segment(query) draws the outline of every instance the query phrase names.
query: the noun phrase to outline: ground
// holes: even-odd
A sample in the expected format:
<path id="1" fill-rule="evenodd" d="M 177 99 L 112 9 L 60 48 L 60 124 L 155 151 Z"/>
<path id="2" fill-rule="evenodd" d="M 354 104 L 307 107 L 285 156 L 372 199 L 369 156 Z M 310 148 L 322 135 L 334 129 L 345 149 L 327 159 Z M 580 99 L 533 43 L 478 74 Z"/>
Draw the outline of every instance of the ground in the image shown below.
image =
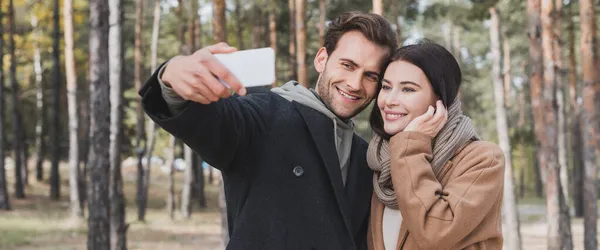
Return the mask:
<path id="1" fill-rule="evenodd" d="M 208 208 L 200 210 L 195 202 L 192 216 L 188 219 L 182 218 L 177 210 L 174 221 L 170 219 L 165 208 L 165 200 L 168 182 L 167 175 L 157 167 L 152 169 L 152 177 L 149 194 L 150 198 L 146 222 L 138 222 L 135 201 L 135 167 L 128 167 L 123 170 L 125 191 L 127 199 L 127 221 L 130 225 L 127 237 L 129 249 L 198 249 L 202 250 L 223 249 L 220 233 L 220 219 L 217 200 L 219 185 L 210 185 L 206 188 Z M 12 169 L 7 170 L 12 207 L 12 211 L 0 211 L 0 250 L 27 249 L 53 250 L 86 249 L 87 229 L 84 223 L 75 222 L 69 218 L 69 203 L 67 165 L 61 164 L 62 192 L 60 201 L 51 201 L 49 198 L 48 171 L 44 182 L 37 182 L 33 173 L 26 191 L 27 198 L 20 200 L 14 198 L 12 178 L 14 174 Z M 546 249 L 546 226 L 544 220 L 544 201 L 532 198 L 523 200 L 519 206 L 521 221 L 521 228 L 524 250 Z M 572 228 L 575 249 L 583 249 L 583 224 L 581 219 L 573 219 Z M 179 196 L 183 172 L 176 172 L 176 189 Z M 50 168 L 48 163 L 46 169 Z"/>

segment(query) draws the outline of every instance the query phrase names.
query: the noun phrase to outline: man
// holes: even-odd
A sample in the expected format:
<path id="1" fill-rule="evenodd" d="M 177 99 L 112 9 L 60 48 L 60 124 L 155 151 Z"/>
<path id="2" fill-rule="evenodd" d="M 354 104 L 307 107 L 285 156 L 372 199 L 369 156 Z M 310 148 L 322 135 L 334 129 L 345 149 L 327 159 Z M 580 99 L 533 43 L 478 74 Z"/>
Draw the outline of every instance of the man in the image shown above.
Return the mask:
<path id="1" fill-rule="evenodd" d="M 221 171 L 224 179 L 230 240 L 227 249 L 317 249 L 321 250 L 340 249 L 366 249 L 366 236 L 372 185 L 372 176 L 365 159 L 367 143 L 354 134 L 351 118 L 368 106 L 376 94 L 379 77 L 388 56 L 396 49 L 396 37 L 388 22 L 380 15 L 349 12 L 338 17 L 329 26 L 324 47 L 319 50 L 314 60 L 314 65 L 319 74 L 316 90 L 309 90 L 292 81 L 279 88 L 246 94 L 246 90 L 212 54 L 229 53 L 236 50 L 223 43 L 204 48 L 189 56 L 176 56 L 154 74 L 140 91 L 145 112 L 160 126 L 187 144 L 207 162 Z M 217 78 L 227 83 L 239 95 L 231 96 L 229 91 Z"/>

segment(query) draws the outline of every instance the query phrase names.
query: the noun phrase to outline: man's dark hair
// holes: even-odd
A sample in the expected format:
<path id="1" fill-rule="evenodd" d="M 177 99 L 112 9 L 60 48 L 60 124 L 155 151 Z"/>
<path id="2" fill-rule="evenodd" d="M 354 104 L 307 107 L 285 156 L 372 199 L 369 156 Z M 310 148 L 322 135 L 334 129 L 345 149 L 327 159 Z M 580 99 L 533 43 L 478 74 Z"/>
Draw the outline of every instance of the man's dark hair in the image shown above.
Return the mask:
<path id="1" fill-rule="evenodd" d="M 325 37 L 324 47 L 326 48 L 328 54 L 331 55 L 334 51 L 340 38 L 346 33 L 352 31 L 357 31 L 364 35 L 368 40 L 378 45 L 388 49 L 390 55 L 392 53 L 397 49 L 398 44 L 396 34 L 387 20 L 383 17 L 377 14 L 360 12 L 356 11 L 349 12 L 346 12 L 337 17 L 329 25 Z"/>

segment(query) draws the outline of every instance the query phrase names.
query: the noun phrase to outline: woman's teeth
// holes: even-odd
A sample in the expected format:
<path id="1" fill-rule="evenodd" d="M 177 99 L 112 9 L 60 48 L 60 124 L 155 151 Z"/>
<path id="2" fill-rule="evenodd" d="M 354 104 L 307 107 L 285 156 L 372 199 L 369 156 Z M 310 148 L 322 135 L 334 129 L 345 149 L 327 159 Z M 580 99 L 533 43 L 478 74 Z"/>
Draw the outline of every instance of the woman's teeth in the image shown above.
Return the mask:
<path id="1" fill-rule="evenodd" d="M 386 118 L 391 119 L 395 119 L 405 116 L 405 114 L 392 114 L 386 113 Z"/>

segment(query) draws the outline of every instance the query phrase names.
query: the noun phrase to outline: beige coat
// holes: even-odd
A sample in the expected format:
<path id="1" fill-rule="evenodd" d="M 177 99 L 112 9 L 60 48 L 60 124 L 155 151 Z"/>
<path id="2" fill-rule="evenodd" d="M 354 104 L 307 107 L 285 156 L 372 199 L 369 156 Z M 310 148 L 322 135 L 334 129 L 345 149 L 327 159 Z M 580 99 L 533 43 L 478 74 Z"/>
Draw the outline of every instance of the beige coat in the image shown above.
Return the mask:
<path id="1" fill-rule="evenodd" d="M 475 141 L 463 146 L 445 166 L 440 174 L 440 182 L 436 178 L 428 160 L 432 157 L 432 137 L 416 132 L 401 132 L 390 139 L 391 169 L 392 180 L 403 219 L 398 238 L 397 249 L 502 249 L 503 242 L 501 222 L 501 212 L 505 162 L 503 153 L 497 145 L 483 141 Z M 382 227 L 384 206 L 374 194 L 372 198 L 368 240 L 370 250 L 384 250 Z"/>

